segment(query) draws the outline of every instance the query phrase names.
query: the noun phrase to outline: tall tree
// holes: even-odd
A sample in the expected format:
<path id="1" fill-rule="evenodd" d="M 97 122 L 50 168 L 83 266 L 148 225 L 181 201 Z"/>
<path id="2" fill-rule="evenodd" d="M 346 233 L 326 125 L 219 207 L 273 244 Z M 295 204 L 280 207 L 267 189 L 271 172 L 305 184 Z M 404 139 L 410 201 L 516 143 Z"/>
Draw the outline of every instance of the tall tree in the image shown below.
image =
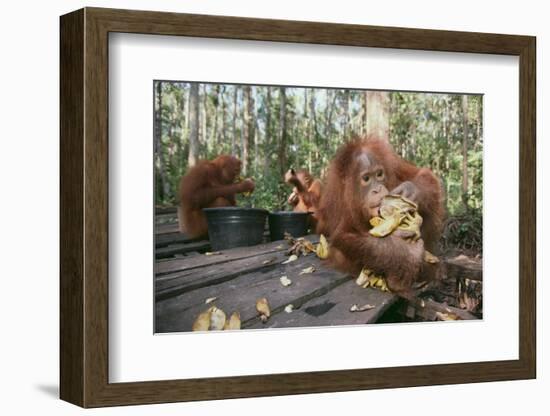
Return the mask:
<path id="1" fill-rule="evenodd" d="M 221 109 L 221 114 L 220 133 L 216 139 L 215 145 L 217 149 L 220 144 L 220 139 L 225 146 L 226 140 L 226 106 L 225 97 L 226 85 L 222 85 L 220 93 Z"/>
<path id="2" fill-rule="evenodd" d="M 201 109 L 201 114 L 200 118 L 201 118 L 200 126 L 201 130 L 199 143 L 203 143 L 204 158 L 208 157 L 209 146 L 207 130 L 210 118 L 208 115 L 208 98 L 207 85 L 203 83 L 202 94 L 202 98 L 200 107 Z"/>
<path id="3" fill-rule="evenodd" d="M 469 207 L 468 206 L 468 146 L 469 126 L 468 103 L 468 96 L 463 94 L 462 99 L 463 135 L 462 144 L 462 200 L 465 208 Z"/>
<path id="4" fill-rule="evenodd" d="M 188 163 L 188 167 L 191 167 L 195 165 L 198 159 L 199 145 L 199 83 L 193 82 L 190 86 L 189 115 L 189 144 Z"/>
<path id="5" fill-rule="evenodd" d="M 286 90 L 284 87 L 280 87 L 279 90 L 280 107 L 279 122 L 279 166 L 281 178 L 286 171 L 287 167 L 287 155 L 286 148 L 287 144 L 286 119 L 286 107 L 287 103 Z"/>
<path id="6" fill-rule="evenodd" d="M 251 156 L 250 147 L 254 140 L 255 133 L 254 110 L 254 100 L 252 96 L 251 85 L 246 85 L 243 90 L 244 97 L 243 98 L 244 103 L 243 110 L 243 119 L 244 123 L 243 128 L 244 128 L 242 148 L 242 166 L 243 174 L 247 176 L 251 160 Z"/>
<path id="7" fill-rule="evenodd" d="M 218 83 L 215 88 L 215 93 L 213 98 L 214 102 L 213 114 L 212 114 L 211 118 L 213 118 L 213 125 L 211 129 L 211 133 L 209 142 L 210 148 L 215 150 L 217 142 L 218 142 L 217 138 L 218 134 L 218 120 L 221 115 L 219 110 L 221 98 L 221 87 Z"/>
<path id="8" fill-rule="evenodd" d="M 350 97 L 350 90 L 346 89 L 345 91 L 344 89 L 344 98 L 343 96 L 344 104 L 344 117 L 343 140 L 345 141 L 349 139 L 351 127 L 351 120 Z"/>
<path id="9" fill-rule="evenodd" d="M 270 160 L 271 152 L 270 145 L 272 130 L 271 122 L 272 106 L 272 102 L 271 87 L 268 86 L 266 91 L 265 108 L 264 112 L 265 116 L 265 125 L 264 148 L 264 176 L 267 176 L 269 172 Z"/>
<path id="10" fill-rule="evenodd" d="M 367 91 L 366 91 L 361 94 L 360 93 L 361 98 L 362 110 L 362 116 L 361 131 L 361 135 L 366 135 L 367 131 Z"/>
<path id="11" fill-rule="evenodd" d="M 310 126 L 311 130 L 310 135 L 310 142 L 313 137 L 313 141 L 315 148 L 315 162 L 317 162 L 319 158 L 319 134 L 317 122 L 316 99 L 316 89 L 311 89 L 310 98 L 310 105 L 309 103 L 310 109 L 311 121 Z"/>
<path id="12" fill-rule="evenodd" d="M 476 112 L 476 145 L 481 145 L 482 133 L 481 127 L 482 127 L 482 97 L 478 97 L 477 102 L 476 100 L 477 105 Z"/>
<path id="13" fill-rule="evenodd" d="M 232 126 L 231 149 L 231 154 L 236 156 L 237 152 L 236 144 L 237 138 L 237 116 L 238 94 L 238 86 L 234 84 L 233 101 L 233 105 Z"/>
<path id="14" fill-rule="evenodd" d="M 188 111 L 187 106 L 189 98 L 184 84 L 180 83 L 178 86 L 180 90 L 181 94 L 180 101 L 181 106 L 180 109 L 180 118 L 179 122 L 180 128 L 180 135 L 178 139 L 178 143 L 176 163 L 177 169 L 177 175 L 181 177 L 182 170 L 185 165 L 185 161 L 184 158 L 186 153 L 185 151 L 185 147 L 187 140 L 188 133 L 187 128 L 187 119 Z"/>
<path id="15" fill-rule="evenodd" d="M 156 84 L 157 110 L 155 120 L 155 152 L 157 159 L 158 170 L 161 182 L 161 194 L 159 199 L 165 200 L 169 197 L 170 189 L 165 169 L 164 150 L 162 144 L 162 108 L 163 102 L 162 98 L 163 88 L 162 82 L 158 81 Z"/>
<path id="16" fill-rule="evenodd" d="M 308 107 L 309 103 L 308 94 L 308 89 L 304 87 L 304 92 L 303 101 L 304 99 L 302 116 L 304 127 L 303 125 L 303 130 L 306 142 L 308 143 L 307 150 L 307 166 L 309 171 L 312 172 L 312 149 L 311 144 L 312 140 L 311 129 L 312 119 L 313 113 L 308 114 Z"/>
<path id="17" fill-rule="evenodd" d="M 259 156 L 259 147 L 261 131 L 259 127 L 259 120 L 257 106 L 259 105 L 258 100 L 258 88 L 254 87 L 252 91 L 253 109 L 253 117 L 254 139 L 254 159 L 253 157 L 254 172 L 258 172 Z"/>
<path id="18" fill-rule="evenodd" d="M 333 126 L 332 123 L 333 119 L 333 115 L 337 97 L 338 95 L 336 91 L 326 90 L 327 95 L 326 99 L 325 116 L 325 154 L 328 154 L 331 148 L 330 144 L 332 134 L 332 130 Z"/>
<path id="19" fill-rule="evenodd" d="M 372 135 L 383 139 L 389 142 L 389 111 L 390 97 L 388 92 L 376 91 L 367 91 L 367 136 Z"/>

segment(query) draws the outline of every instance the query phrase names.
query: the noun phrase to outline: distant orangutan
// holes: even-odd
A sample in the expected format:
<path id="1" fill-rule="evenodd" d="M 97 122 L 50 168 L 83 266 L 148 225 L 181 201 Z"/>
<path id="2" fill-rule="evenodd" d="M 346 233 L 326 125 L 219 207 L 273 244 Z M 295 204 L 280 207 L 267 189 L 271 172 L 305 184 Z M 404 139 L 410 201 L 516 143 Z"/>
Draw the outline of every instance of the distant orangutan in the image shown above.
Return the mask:
<path id="1" fill-rule="evenodd" d="M 239 182 L 235 182 L 241 172 L 241 161 L 235 157 L 228 155 L 221 155 L 211 161 L 200 161 L 188 171 L 186 175 L 182 177 L 179 188 L 180 214 L 180 231 L 193 238 L 206 236 L 208 229 L 206 218 L 201 208 L 213 207 L 236 206 L 235 195 L 239 193 L 252 192 L 255 186 L 254 182 L 249 178 Z"/>
<path id="2" fill-rule="evenodd" d="M 312 225 L 316 225 L 317 210 L 321 196 L 322 188 L 321 180 L 314 179 L 308 171 L 304 169 L 297 170 L 289 169 L 286 173 L 284 178 L 285 182 L 293 186 L 293 190 L 287 200 L 287 201 L 293 208 L 293 212 L 308 212 L 312 214 Z"/>
<path id="3" fill-rule="evenodd" d="M 440 182 L 430 169 L 417 167 L 398 156 L 386 141 L 373 138 L 357 139 L 342 146 L 331 163 L 326 184 L 319 206 L 317 231 L 329 237 L 330 245 L 329 259 L 335 267 L 357 276 L 364 267 L 385 276 L 389 289 L 403 296 L 410 297 L 413 282 L 422 275 L 426 278 L 434 278 L 437 268 L 423 261 L 424 249 L 435 252 L 440 235 L 442 220 L 444 215 L 443 192 Z M 422 216 L 421 239 L 415 242 L 407 241 L 405 236 L 400 234 L 399 230 L 383 238 L 374 237 L 368 231 L 373 227 L 369 222 L 371 218 L 379 215 L 379 210 L 382 199 L 388 194 L 401 195 L 418 204 L 418 213 Z"/>

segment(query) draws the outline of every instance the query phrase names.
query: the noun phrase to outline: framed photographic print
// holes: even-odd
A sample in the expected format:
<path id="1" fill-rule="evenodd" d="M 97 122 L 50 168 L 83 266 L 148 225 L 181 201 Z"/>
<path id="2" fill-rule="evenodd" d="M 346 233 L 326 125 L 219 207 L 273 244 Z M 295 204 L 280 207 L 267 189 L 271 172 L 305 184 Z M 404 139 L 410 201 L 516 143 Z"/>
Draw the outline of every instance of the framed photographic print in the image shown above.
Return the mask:
<path id="1" fill-rule="evenodd" d="M 90 8 L 61 16 L 61 399 L 86 407 L 246 397 L 535 378 L 536 374 L 535 293 L 535 37 Z"/>

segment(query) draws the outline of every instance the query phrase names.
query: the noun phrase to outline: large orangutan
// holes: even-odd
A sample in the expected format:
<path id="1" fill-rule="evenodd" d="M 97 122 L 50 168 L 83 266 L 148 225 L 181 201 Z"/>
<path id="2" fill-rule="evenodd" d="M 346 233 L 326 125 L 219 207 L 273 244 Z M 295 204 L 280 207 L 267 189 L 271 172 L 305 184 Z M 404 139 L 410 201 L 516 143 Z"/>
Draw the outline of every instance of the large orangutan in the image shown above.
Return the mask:
<path id="1" fill-rule="evenodd" d="M 201 161 L 191 168 L 181 180 L 179 189 L 180 211 L 180 231 L 193 238 L 207 235 L 208 228 L 206 218 L 201 208 L 213 207 L 236 206 L 235 194 L 239 193 L 252 192 L 255 186 L 253 180 L 249 179 L 234 183 L 241 171 L 241 161 L 235 157 L 227 155 L 221 155 L 211 161 Z"/>
<path id="2" fill-rule="evenodd" d="M 316 218 L 317 214 L 316 213 L 320 200 L 322 189 L 322 185 L 320 180 L 314 179 L 308 171 L 304 169 L 299 170 L 289 169 L 286 173 L 284 178 L 285 182 L 293 186 L 293 190 L 287 201 L 293 208 L 293 212 L 308 212 L 312 213 L 312 225 L 315 225 Z"/>
<path id="3" fill-rule="evenodd" d="M 331 245 L 330 260 L 335 267 L 357 276 L 364 267 L 385 276 L 388 285 L 391 290 L 405 297 L 410 297 L 412 284 L 421 274 L 425 278 L 434 278 L 435 266 L 423 262 L 424 249 L 435 252 L 444 213 L 443 200 L 443 193 L 440 182 L 430 169 L 417 167 L 398 156 L 386 141 L 374 138 L 357 139 L 342 146 L 332 161 L 318 211 L 319 223 L 316 231 L 329 237 Z M 378 238 L 369 234 L 371 217 L 378 216 L 381 200 L 388 194 L 402 195 L 416 203 L 423 220 L 421 231 L 422 238 L 415 242 L 406 239 L 399 229 L 384 238 Z"/>

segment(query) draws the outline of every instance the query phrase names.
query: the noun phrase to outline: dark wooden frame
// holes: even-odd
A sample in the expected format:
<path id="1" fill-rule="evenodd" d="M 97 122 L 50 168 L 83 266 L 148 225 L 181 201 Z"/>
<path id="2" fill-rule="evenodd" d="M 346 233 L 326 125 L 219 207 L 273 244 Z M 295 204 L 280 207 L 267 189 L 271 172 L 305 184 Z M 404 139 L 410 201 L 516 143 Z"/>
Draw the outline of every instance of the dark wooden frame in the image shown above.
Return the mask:
<path id="1" fill-rule="evenodd" d="M 91 8 L 85 8 L 60 17 L 60 61 L 61 69 L 60 111 L 61 148 L 60 339 L 60 395 L 62 399 L 84 407 L 153 403 L 340 391 L 536 378 L 536 278 L 535 273 L 536 189 L 535 147 L 536 95 L 536 38 L 524 36 L 428 30 L 183 14 Z M 109 384 L 108 376 L 108 32 L 116 32 L 356 46 L 511 55 L 519 56 L 520 74 L 519 132 L 520 180 L 519 326 L 519 360 L 281 374 Z"/>

